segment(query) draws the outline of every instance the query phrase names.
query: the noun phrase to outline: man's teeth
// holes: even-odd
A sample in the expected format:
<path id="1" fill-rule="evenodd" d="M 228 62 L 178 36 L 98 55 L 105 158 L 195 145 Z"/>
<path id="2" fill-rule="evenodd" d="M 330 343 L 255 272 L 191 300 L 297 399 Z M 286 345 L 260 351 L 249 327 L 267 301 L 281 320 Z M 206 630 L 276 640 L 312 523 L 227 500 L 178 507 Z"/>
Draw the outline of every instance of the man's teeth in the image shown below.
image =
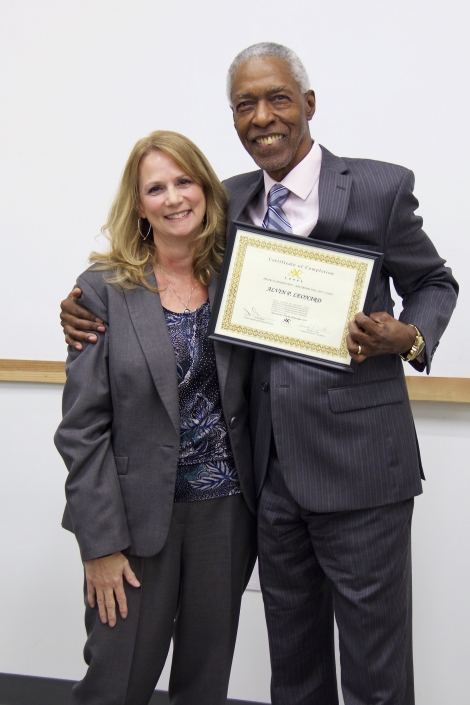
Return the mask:
<path id="1" fill-rule="evenodd" d="M 272 135 L 272 136 L 256 138 L 256 142 L 259 144 L 269 145 L 282 139 L 283 135 Z"/>
<path id="2" fill-rule="evenodd" d="M 189 210 L 186 211 L 170 215 L 167 216 L 167 219 L 179 219 L 186 216 L 189 212 Z"/>

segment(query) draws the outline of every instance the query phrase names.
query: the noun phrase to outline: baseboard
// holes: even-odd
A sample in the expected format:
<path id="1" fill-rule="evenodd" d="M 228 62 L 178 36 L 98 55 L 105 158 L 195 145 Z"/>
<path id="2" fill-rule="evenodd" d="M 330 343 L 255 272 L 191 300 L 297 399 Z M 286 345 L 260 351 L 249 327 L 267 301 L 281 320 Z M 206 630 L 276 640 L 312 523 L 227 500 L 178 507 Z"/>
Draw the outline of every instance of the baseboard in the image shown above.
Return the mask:
<path id="1" fill-rule="evenodd" d="M 74 681 L 13 674 L 0 673 L 0 705 L 70 705 L 70 695 Z M 169 705 L 168 693 L 156 690 L 148 705 Z M 228 699 L 226 705 L 264 705 L 260 703 Z"/>

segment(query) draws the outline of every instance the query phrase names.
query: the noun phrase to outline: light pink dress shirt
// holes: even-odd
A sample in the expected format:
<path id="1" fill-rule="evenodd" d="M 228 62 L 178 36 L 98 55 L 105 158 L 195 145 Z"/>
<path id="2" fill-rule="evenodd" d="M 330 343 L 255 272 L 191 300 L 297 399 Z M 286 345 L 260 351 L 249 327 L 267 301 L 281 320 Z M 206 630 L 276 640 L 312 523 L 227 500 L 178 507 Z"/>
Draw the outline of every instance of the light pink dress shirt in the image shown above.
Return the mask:
<path id="1" fill-rule="evenodd" d="M 317 223 L 319 210 L 318 186 L 320 174 L 322 155 L 321 149 L 318 143 L 314 142 L 310 151 L 300 163 L 286 175 L 280 183 L 291 192 L 284 203 L 283 209 L 292 227 L 293 234 L 307 238 Z M 272 187 L 276 182 L 264 171 L 264 188 L 247 206 L 244 213 L 245 219 L 260 227 L 267 211 L 267 195 Z"/>

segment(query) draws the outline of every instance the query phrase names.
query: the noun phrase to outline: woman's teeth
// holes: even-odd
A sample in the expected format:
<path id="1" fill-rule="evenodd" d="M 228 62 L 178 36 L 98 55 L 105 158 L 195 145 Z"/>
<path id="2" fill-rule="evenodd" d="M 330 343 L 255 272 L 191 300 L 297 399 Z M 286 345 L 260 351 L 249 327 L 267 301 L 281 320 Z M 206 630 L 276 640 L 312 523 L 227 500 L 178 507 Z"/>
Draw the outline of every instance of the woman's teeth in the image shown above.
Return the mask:
<path id="1" fill-rule="evenodd" d="M 166 216 L 167 219 L 179 219 L 185 217 L 190 211 L 188 210 L 183 212 L 182 212 Z"/>

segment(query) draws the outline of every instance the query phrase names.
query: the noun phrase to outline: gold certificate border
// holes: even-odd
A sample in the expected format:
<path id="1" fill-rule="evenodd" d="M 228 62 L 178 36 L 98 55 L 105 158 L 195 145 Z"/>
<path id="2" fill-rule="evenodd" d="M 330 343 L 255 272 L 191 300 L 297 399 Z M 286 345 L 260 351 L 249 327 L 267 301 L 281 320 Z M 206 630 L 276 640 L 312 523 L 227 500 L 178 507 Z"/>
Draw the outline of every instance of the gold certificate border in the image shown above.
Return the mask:
<path id="1" fill-rule="evenodd" d="M 239 245 L 230 281 L 230 285 L 224 309 L 221 327 L 223 331 L 237 333 L 271 342 L 299 348 L 310 352 L 347 359 L 349 355 L 346 343 L 349 321 L 353 320 L 358 310 L 359 304 L 364 287 L 368 267 L 366 263 L 335 254 L 325 254 L 308 247 L 307 251 L 303 248 L 293 245 L 278 244 L 274 242 L 267 242 L 254 237 L 240 236 Z M 346 322 L 340 347 L 336 348 L 258 329 L 252 327 L 233 323 L 232 318 L 247 249 L 249 246 L 287 255 L 296 256 L 306 259 L 356 270 L 356 276 Z"/>

